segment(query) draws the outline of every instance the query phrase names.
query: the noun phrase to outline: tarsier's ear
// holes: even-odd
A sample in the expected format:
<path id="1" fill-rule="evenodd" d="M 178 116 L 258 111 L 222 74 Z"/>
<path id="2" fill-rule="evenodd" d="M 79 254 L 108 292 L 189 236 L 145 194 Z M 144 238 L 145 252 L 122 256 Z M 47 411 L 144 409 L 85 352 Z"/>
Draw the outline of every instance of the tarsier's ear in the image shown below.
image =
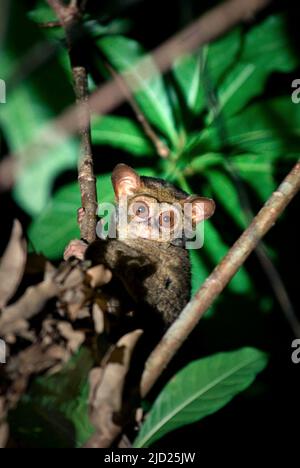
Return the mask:
<path id="1" fill-rule="evenodd" d="M 112 175 L 112 182 L 114 190 L 117 200 L 125 196 L 132 195 L 136 190 L 140 188 L 141 184 L 141 180 L 138 174 L 130 167 L 124 164 L 118 164 L 114 169 Z"/>
<path id="2" fill-rule="evenodd" d="M 185 203 L 190 203 L 192 208 L 191 211 L 192 219 L 193 223 L 197 224 L 200 222 L 210 218 L 214 213 L 215 209 L 215 202 L 211 199 L 205 197 L 193 196 L 189 196 L 185 201 Z"/>

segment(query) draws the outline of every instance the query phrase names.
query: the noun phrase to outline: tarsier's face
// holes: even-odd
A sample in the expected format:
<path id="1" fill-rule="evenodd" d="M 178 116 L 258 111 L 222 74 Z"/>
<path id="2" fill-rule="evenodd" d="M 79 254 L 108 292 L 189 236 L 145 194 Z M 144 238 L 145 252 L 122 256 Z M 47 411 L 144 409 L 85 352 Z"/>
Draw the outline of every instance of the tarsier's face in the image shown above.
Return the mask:
<path id="1" fill-rule="evenodd" d="M 215 207 L 214 203 L 211 199 L 195 196 L 191 196 L 162 180 L 139 176 L 134 170 L 124 164 L 120 164 L 113 171 L 112 180 L 118 204 L 119 221 L 118 226 L 118 238 L 125 239 L 142 238 L 164 243 L 172 243 L 176 245 L 184 245 L 184 238 L 191 236 L 197 224 L 213 214 Z"/>
<path id="2" fill-rule="evenodd" d="M 181 236 L 182 229 L 183 211 L 180 203 L 176 203 L 172 204 L 160 201 L 151 196 L 141 194 L 133 197 L 128 200 L 127 209 L 127 220 L 128 222 L 124 233 L 119 233 L 121 236 L 125 234 L 128 238 L 136 237 L 154 240 L 160 242 L 170 242 L 176 238 Z M 119 208 L 122 209 L 122 204 Z"/>

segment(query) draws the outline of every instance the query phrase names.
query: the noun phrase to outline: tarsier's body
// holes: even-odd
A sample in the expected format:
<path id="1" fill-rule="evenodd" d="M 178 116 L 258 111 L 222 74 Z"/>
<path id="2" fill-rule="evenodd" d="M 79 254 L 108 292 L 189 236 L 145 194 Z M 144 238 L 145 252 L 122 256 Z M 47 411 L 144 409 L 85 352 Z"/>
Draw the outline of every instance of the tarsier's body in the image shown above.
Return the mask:
<path id="1" fill-rule="evenodd" d="M 117 230 L 117 239 L 97 240 L 88 247 L 84 254 L 85 258 L 91 260 L 95 264 L 101 263 L 108 267 L 122 282 L 129 295 L 143 314 L 143 307 L 147 313 L 152 312 L 158 314 L 166 324 L 171 323 L 179 314 L 190 298 L 191 286 L 191 270 L 188 252 L 185 247 L 185 238 L 176 238 L 175 225 L 184 215 L 183 207 L 185 203 L 190 203 L 192 207 L 191 216 L 194 225 L 212 215 L 214 210 L 214 202 L 209 199 L 189 195 L 163 180 L 145 177 L 140 177 L 128 166 L 121 164 L 113 170 L 112 180 L 118 204 L 118 212 L 127 210 L 128 225 Z M 78 253 L 78 244 L 71 245 L 67 251 L 66 258 Z M 82 252 L 86 249 L 82 247 Z"/>

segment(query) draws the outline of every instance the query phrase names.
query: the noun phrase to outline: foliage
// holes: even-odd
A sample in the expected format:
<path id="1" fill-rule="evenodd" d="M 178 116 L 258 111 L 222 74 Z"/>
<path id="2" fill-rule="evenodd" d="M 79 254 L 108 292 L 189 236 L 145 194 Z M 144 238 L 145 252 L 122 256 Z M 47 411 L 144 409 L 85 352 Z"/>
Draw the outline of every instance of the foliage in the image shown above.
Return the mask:
<path id="1" fill-rule="evenodd" d="M 23 397 L 16 410 L 10 414 L 10 423 L 12 430 L 31 446 L 65 448 L 81 447 L 94 431 L 89 421 L 88 414 L 88 374 L 93 364 L 93 360 L 89 350 L 82 348 L 70 361 L 61 372 L 52 376 L 38 378 L 33 384 L 29 393 Z M 28 420 L 30 420 L 30 425 L 28 428 Z"/>
<path id="2" fill-rule="evenodd" d="M 194 53 L 178 59 L 165 78 L 161 75 L 150 55 L 144 56 L 145 50 L 139 43 L 120 34 L 122 23 L 114 29 L 98 21 L 85 31 L 93 38 L 93 52 L 99 73 L 103 73 L 106 61 L 117 71 L 130 71 L 132 92 L 141 110 L 159 136 L 170 149 L 170 156 L 165 161 L 158 157 L 151 143 L 129 111 L 95 118 L 92 123 L 92 135 L 99 159 L 104 158 L 108 146 L 120 151 L 119 160 L 130 158 L 131 164 L 142 168 L 138 172 L 168 179 L 183 188 L 216 198 L 218 212 L 226 217 L 225 229 L 220 231 L 217 219 L 205 225 L 205 244 L 201 252 L 191 251 L 194 292 L 228 249 L 229 244 L 246 225 L 248 220 L 240 198 L 254 194 L 253 206 L 260 206 L 276 187 L 276 172 L 282 163 L 298 157 L 300 121 L 300 109 L 291 102 L 290 97 L 267 93 L 268 82 L 275 72 L 280 75 L 292 72 L 300 63 L 289 44 L 284 15 L 274 15 L 246 30 L 237 28 L 222 38 Z M 56 58 L 39 67 L 33 78 L 19 80 L 12 88 L 8 105 L 1 107 L 0 122 L 1 131 L 11 151 L 16 152 L 22 165 L 15 191 L 15 201 L 33 217 L 28 234 L 34 249 L 52 259 L 59 259 L 67 243 L 78 234 L 75 213 L 81 202 L 76 181 L 57 190 L 53 189 L 54 180 L 66 170 L 76 168 L 78 149 L 76 139 L 60 142 L 50 151 L 37 147 L 33 154 L 27 154 L 23 147 L 37 137 L 45 124 L 73 102 L 69 74 L 66 68 L 66 58 L 59 34 L 41 33 L 35 22 L 53 20 L 47 9 L 35 10 L 27 20 L 20 2 L 13 2 L 17 23 L 11 28 L 0 61 L 1 71 L 5 69 L 8 83 L 14 78 L 16 64 L 33 45 L 41 42 L 57 48 Z M 135 442 L 136 446 L 147 446 L 171 430 L 198 420 L 222 407 L 236 394 L 246 388 L 266 365 L 266 356 L 255 349 L 245 349 L 226 354 L 218 354 L 193 362 L 176 375 L 156 400 Z M 250 297 L 256 295 L 253 280 L 245 266 L 228 285 L 232 293 Z M 98 196 L 101 201 L 112 200 L 110 173 L 98 175 Z M 86 391 L 81 388 L 75 400 L 85 411 Z M 151 75 L 147 80 L 135 65 L 142 59 L 144 69 Z M 80 445 L 86 436 L 82 434 L 76 438 L 75 445 Z M 26 40 L 18 35 L 19 28 L 27 31 Z M 45 381 L 42 393 L 52 386 Z M 50 400 L 45 397 L 44 403 L 47 409 Z M 190 383 L 188 387 L 183 384 L 188 377 Z"/>
<path id="3" fill-rule="evenodd" d="M 26 69 L 26 54 L 34 49 L 39 44 L 40 50 L 38 56 L 43 52 L 43 57 L 49 58 L 53 53 L 53 46 L 44 40 L 40 31 L 29 22 L 21 2 L 12 2 L 11 18 L 14 18 L 13 26 L 9 28 L 0 58 L 1 78 L 6 80 L 9 96 L 6 105 L 1 106 L 0 123 L 2 131 L 11 151 L 16 155 L 20 167 L 17 183 L 15 187 L 15 197 L 20 206 L 33 216 L 39 214 L 46 205 L 50 195 L 54 178 L 67 169 L 75 168 L 77 163 L 78 145 L 73 138 L 66 141 L 58 140 L 56 145 L 47 151 L 47 142 L 44 136 L 42 143 L 39 141 L 40 133 L 46 124 L 66 107 L 72 103 L 73 97 L 71 85 L 60 62 L 58 57 L 39 67 L 39 63 L 32 62 L 31 66 L 38 69 L 35 73 L 28 76 Z M 36 138 L 38 142 L 29 154 L 25 147 Z M 20 30 L 28 32 L 24 37 L 19 34 Z M 50 140 L 54 139 L 55 135 L 49 135 Z"/>
<path id="4" fill-rule="evenodd" d="M 267 359 L 264 353 L 252 348 L 245 348 L 237 351 L 226 353 L 221 353 L 192 362 L 182 370 L 168 383 L 154 403 L 134 443 L 135 448 L 147 447 L 167 433 L 186 424 L 198 421 L 226 405 L 235 395 L 248 387 L 253 381 L 257 373 L 264 369 L 267 363 Z"/>

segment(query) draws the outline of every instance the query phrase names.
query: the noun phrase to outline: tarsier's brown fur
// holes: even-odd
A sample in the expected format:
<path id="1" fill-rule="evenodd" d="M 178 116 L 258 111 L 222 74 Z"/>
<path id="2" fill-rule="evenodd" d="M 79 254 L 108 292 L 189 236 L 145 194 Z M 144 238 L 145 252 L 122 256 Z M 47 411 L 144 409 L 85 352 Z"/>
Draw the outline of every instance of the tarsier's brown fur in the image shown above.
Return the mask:
<path id="1" fill-rule="evenodd" d="M 140 314 L 158 314 L 165 324 L 169 324 L 175 320 L 189 300 L 191 292 L 191 268 L 189 254 L 182 240 L 173 239 L 155 240 L 144 235 L 142 230 L 142 235 L 137 238 L 122 237 L 121 233 L 117 234 L 117 239 L 100 239 L 91 244 L 85 252 L 85 258 L 90 260 L 95 264 L 105 264 L 122 283 L 130 297 L 137 306 Z M 127 197 L 128 205 L 142 195 L 142 200 L 153 199 L 160 203 L 171 205 L 175 203 L 182 204 L 187 201 L 191 202 L 195 208 L 201 204 L 202 210 L 202 217 L 197 219 L 197 212 L 194 213 L 196 223 L 211 216 L 214 210 L 214 202 L 210 199 L 190 196 L 164 180 L 146 177 L 139 177 L 134 170 L 122 164 L 117 166 L 113 172 L 112 179 L 117 201 L 123 197 Z M 138 223 L 136 228 L 146 230 L 147 224 Z"/>
<path id="2" fill-rule="evenodd" d="M 97 241 L 88 248 L 85 258 L 92 259 L 94 263 L 103 263 L 117 275 L 124 285 L 128 293 L 135 303 L 149 307 L 159 314 L 166 323 L 171 323 L 178 315 L 188 301 L 190 296 L 191 272 L 188 252 L 183 248 L 162 244 L 158 244 L 153 241 L 141 239 L 128 241 L 112 240 Z"/>

